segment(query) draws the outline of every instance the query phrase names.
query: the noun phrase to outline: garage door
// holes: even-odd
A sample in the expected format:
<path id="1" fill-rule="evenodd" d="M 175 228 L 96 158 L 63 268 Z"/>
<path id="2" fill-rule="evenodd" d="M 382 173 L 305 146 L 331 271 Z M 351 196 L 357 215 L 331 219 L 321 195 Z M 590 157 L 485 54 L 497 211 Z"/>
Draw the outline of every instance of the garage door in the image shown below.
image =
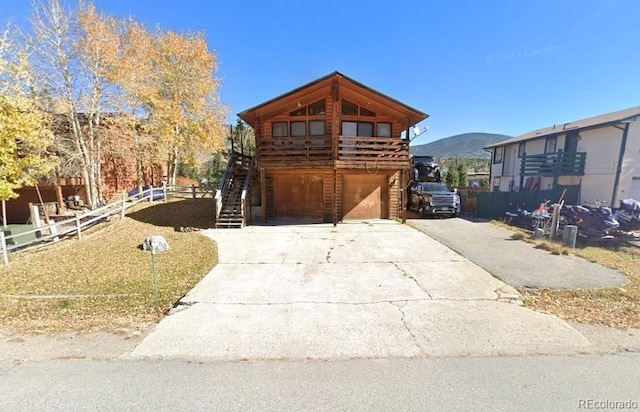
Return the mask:
<path id="1" fill-rule="evenodd" d="M 388 188 L 386 175 L 345 175 L 343 179 L 343 219 L 371 219 L 388 218 Z"/>
<path id="2" fill-rule="evenodd" d="M 323 179 L 322 175 L 304 174 L 297 175 L 280 175 L 274 176 L 274 198 L 275 214 L 277 218 L 317 219 L 321 221 L 323 217 Z"/>

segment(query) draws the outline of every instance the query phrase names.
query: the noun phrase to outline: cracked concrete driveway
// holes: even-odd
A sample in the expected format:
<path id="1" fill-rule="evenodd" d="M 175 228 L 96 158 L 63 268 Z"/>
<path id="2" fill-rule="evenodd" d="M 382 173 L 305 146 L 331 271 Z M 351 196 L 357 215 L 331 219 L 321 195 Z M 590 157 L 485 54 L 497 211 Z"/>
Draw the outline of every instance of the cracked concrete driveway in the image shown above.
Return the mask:
<path id="1" fill-rule="evenodd" d="M 155 329 L 130 355 L 135 358 L 202 358 L 219 360 L 306 359 L 334 359 L 439 356 L 485 356 L 582 352 L 589 350 L 590 342 L 573 327 L 556 317 L 535 312 L 520 306 L 520 297 L 516 291 L 465 258 L 421 232 L 407 226 L 387 221 L 343 223 L 335 227 L 329 225 L 252 226 L 239 230 L 209 230 L 204 233 L 219 244 L 219 264 L 191 291 L 182 299 L 176 311 L 159 323 Z"/>

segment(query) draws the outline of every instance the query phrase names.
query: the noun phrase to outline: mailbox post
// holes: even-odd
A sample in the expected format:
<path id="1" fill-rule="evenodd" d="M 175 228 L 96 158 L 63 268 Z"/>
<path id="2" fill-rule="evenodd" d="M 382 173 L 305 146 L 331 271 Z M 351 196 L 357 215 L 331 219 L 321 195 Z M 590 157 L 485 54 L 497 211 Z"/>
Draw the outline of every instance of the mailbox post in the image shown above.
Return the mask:
<path id="1" fill-rule="evenodd" d="M 156 309 L 159 314 L 160 311 L 159 306 L 158 295 L 158 291 L 157 278 L 155 266 L 155 254 L 166 250 L 170 247 L 167 242 L 162 236 L 150 236 L 145 239 L 143 243 L 143 250 L 151 252 L 152 272 L 152 281 L 154 289 L 154 297 L 155 301 Z"/>

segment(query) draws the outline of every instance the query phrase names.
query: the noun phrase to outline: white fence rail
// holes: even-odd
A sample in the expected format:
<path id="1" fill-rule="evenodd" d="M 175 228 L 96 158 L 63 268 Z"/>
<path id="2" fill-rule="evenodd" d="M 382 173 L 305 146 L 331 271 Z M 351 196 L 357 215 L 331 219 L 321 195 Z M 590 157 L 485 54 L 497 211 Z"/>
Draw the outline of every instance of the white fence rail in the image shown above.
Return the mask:
<path id="1" fill-rule="evenodd" d="M 51 222 L 31 230 L 7 236 L 0 227 L 0 244 L 1 258 L 4 264 L 8 265 L 9 261 L 8 256 L 9 252 L 35 245 L 50 242 L 56 242 L 66 237 L 77 235 L 79 239 L 82 239 L 82 231 L 104 220 L 113 215 L 119 214 L 123 219 L 127 210 L 140 202 L 147 201 L 153 202 L 154 193 L 157 195 L 161 188 L 150 188 L 138 194 L 127 197 L 124 194 L 121 201 L 114 202 L 94 210 L 91 210 L 62 221 Z M 37 237 L 26 241 L 20 241 L 20 238 L 28 235 Z M 163 190 L 163 193 L 171 194 L 172 190 Z"/>
<path id="2" fill-rule="evenodd" d="M 169 198 L 180 198 L 191 199 L 195 200 L 198 198 L 213 198 L 215 195 L 215 188 L 208 188 L 200 186 L 191 185 L 187 186 L 173 185 L 167 185 L 166 188 L 165 193 L 167 193 Z"/>

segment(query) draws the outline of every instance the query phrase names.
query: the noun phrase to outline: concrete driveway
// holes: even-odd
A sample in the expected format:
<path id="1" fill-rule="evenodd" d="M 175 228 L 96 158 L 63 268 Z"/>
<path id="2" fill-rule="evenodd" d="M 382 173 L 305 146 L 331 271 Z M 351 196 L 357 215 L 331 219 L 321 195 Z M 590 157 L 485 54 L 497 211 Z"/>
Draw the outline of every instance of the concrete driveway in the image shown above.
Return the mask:
<path id="1" fill-rule="evenodd" d="M 130 355 L 135 358 L 205 358 L 211 360 L 324 359 L 377 358 L 397 357 L 482 356 L 584 352 L 589 349 L 590 342 L 570 325 L 556 317 L 535 312 L 520 306 L 517 292 L 476 265 L 418 230 L 392 221 L 385 220 L 369 222 L 349 222 L 334 227 L 330 224 L 308 225 L 254 226 L 238 230 L 209 230 L 204 233 L 218 243 L 220 262 L 197 286 L 184 297 L 176 311 L 162 321 Z"/>

